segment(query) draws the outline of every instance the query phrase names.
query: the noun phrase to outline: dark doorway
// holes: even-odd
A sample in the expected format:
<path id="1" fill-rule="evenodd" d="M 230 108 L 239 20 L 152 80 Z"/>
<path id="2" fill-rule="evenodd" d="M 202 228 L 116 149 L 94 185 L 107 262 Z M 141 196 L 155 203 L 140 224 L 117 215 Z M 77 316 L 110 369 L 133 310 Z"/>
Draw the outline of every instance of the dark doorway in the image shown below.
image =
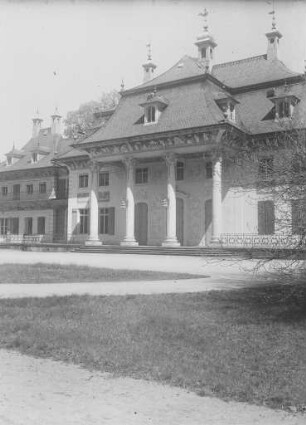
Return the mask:
<path id="1" fill-rule="evenodd" d="M 148 241 L 148 205 L 145 203 L 137 203 L 135 206 L 135 238 L 139 245 L 147 245 Z"/>

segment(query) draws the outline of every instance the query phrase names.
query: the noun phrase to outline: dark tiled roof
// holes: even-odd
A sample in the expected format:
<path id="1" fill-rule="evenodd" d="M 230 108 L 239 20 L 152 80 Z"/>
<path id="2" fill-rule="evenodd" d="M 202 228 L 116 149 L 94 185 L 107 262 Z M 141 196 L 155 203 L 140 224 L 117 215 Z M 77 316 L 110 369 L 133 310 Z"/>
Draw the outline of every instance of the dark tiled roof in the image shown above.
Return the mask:
<path id="1" fill-rule="evenodd" d="M 136 124 L 144 113 L 144 109 L 140 105 L 146 101 L 147 93 L 135 93 L 122 97 L 116 110 L 106 126 L 84 140 L 80 145 L 84 143 L 108 140 L 163 132 L 217 124 L 225 118 L 214 100 L 214 94 L 220 92 L 220 88 L 216 86 L 210 81 L 199 81 L 179 86 L 164 88 L 158 91 L 158 95 L 163 96 L 170 102 L 161 115 L 158 122 L 153 124 Z"/>
<path id="2" fill-rule="evenodd" d="M 249 132 L 255 134 L 266 133 L 275 131 L 279 131 L 283 129 L 283 125 L 273 120 L 262 120 L 269 112 L 273 108 L 274 104 L 268 96 L 267 98 L 267 89 L 259 89 L 261 90 L 252 91 L 239 94 L 234 97 L 240 102 L 236 107 L 238 115 Z M 301 128 L 306 126 L 306 81 L 288 85 L 286 89 L 288 94 L 295 96 L 301 101 L 294 107 L 294 113 L 292 123 L 296 128 Z M 275 94 L 283 95 L 284 91 L 284 86 L 275 89 Z"/>
<path id="3" fill-rule="evenodd" d="M 299 75 L 299 74 L 289 70 L 280 60 L 267 60 L 266 55 L 261 55 L 240 60 L 214 65 L 210 74 L 228 87 L 235 88 L 242 87 L 272 81 L 285 79 Z M 135 89 L 158 86 L 158 85 L 198 76 L 205 74 L 205 68 L 200 60 L 185 55 L 181 60 L 168 70 L 148 82 L 136 87 Z"/>
<path id="4" fill-rule="evenodd" d="M 14 165 L 7 166 L 5 162 L 0 164 L 0 172 L 12 171 L 16 170 L 35 169 L 43 168 L 52 166 L 52 159 L 57 156 L 71 149 L 70 146 L 73 142 L 71 139 L 65 139 L 58 135 L 52 135 L 49 129 L 44 129 L 40 131 L 38 136 L 30 139 L 22 149 L 24 156 L 13 164 Z M 47 154 L 36 163 L 31 163 L 32 152 L 39 146 L 43 151 L 47 152 L 49 149 L 49 153 Z"/>
<path id="5" fill-rule="evenodd" d="M 236 88 L 245 86 L 254 85 L 261 83 L 285 79 L 299 75 L 296 73 L 291 71 L 279 60 L 267 60 L 265 54 L 260 56 L 254 57 L 213 66 L 212 75 L 217 79 L 226 85 L 232 88 Z"/>

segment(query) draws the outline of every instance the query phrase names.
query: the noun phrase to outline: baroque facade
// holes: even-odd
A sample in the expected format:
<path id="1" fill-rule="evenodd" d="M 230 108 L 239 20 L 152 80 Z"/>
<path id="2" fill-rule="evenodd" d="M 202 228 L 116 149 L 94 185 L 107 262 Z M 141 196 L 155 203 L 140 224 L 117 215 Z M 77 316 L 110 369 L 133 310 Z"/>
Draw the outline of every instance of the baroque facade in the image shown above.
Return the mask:
<path id="1" fill-rule="evenodd" d="M 18 200 L 3 203 L 3 188 L 1 219 L 20 217 L 24 224 L 19 229 L 19 234 L 29 234 L 27 217 L 31 214 L 37 218 L 37 226 L 33 233 L 40 234 L 43 212 L 49 227 L 46 233 L 55 241 L 60 227 L 55 218 L 61 208 L 61 225 L 62 239 L 87 245 L 116 244 L 124 246 L 150 245 L 163 246 L 211 246 L 218 243 L 227 246 L 285 246 L 299 237 L 292 202 L 285 207 L 288 224 L 284 229 L 282 216 L 284 209 L 276 200 L 269 186 L 260 187 L 255 182 L 258 176 L 267 182 L 281 153 L 278 149 L 271 149 L 271 144 L 284 129 L 284 123 L 302 127 L 305 114 L 305 76 L 288 69 L 278 58 L 279 43 L 282 36 L 273 23 L 272 28 L 267 34 L 267 49 L 265 54 L 231 62 L 215 64 L 215 52 L 217 45 L 205 22 L 204 29 L 195 42 L 197 57 L 184 56 L 172 67 L 161 75 L 155 76 L 156 67 L 149 51 L 147 62 L 143 65 L 144 79 L 143 84 L 128 90 L 122 90 L 120 102 L 114 111 L 106 112 L 109 119 L 105 125 L 96 127 L 86 138 L 74 143 L 63 139 L 56 146 L 62 146 L 61 150 L 52 148 L 56 132 L 51 130 L 48 154 L 35 165 L 31 161 L 24 169 L 23 164 L 27 157 L 14 150 L 6 155 L 17 163 L 3 165 L 0 171 L 1 184 L 9 180 L 14 187 L 14 180 L 30 178 L 31 172 L 39 182 L 44 178 L 54 196 L 41 200 L 36 197 L 30 205 L 27 198 Z M 270 145 L 253 163 L 238 156 L 230 158 L 227 146 Z M 23 153 L 42 155 L 41 130 L 24 148 Z M 66 180 L 70 195 L 61 201 L 56 192 L 56 179 Z M 18 232 L 12 223 L 10 234 Z M 43 177 L 49 171 L 50 177 Z M 23 211 L 17 214 L 19 206 Z"/>

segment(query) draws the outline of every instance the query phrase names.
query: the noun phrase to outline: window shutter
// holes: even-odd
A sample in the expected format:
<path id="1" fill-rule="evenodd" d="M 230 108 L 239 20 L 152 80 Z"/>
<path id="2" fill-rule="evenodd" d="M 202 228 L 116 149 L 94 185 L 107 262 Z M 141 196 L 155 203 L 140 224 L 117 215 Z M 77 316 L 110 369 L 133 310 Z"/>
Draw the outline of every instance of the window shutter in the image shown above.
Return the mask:
<path id="1" fill-rule="evenodd" d="M 115 209 L 114 207 L 110 207 L 109 210 L 109 235 L 114 235 L 115 233 Z"/>
<path id="2" fill-rule="evenodd" d="M 275 218 L 274 205 L 273 201 L 259 201 L 258 204 L 258 234 L 261 235 L 265 235 L 274 234 L 275 230 Z"/>

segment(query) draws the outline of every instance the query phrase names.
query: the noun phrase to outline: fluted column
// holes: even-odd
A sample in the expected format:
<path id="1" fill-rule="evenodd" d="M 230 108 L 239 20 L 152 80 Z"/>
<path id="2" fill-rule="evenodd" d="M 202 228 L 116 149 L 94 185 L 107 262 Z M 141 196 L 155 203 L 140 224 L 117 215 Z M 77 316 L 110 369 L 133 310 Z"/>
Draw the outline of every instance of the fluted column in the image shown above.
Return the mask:
<path id="1" fill-rule="evenodd" d="M 221 158 L 217 158 L 213 164 L 213 169 L 212 192 L 212 234 L 211 243 L 220 243 L 220 238 L 222 231 L 222 163 Z"/>
<path id="2" fill-rule="evenodd" d="M 90 187 L 89 210 L 89 233 L 88 238 L 85 243 L 85 245 L 102 245 L 102 243 L 99 239 L 99 211 L 97 194 L 98 180 L 98 167 L 96 163 L 91 163 L 91 177 L 90 181 L 91 187 Z"/>
<path id="3" fill-rule="evenodd" d="M 165 158 L 168 173 L 167 180 L 167 233 L 165 241 L 162 244 L 162 246 L 169 246 L 173 247 L 180 246 L 180 244 L 177 239 L 176 232 L 176 189 L 175 170 L 176 160 L 175 155 L 171 154 L 167 154 Z"/>
<path id="4" fill-rule="evenodd" d="M 135 206 L 133 188 L 134 190 L 134 172 L 135 160 L 132 158 L 127 158 L 123 161 L 126 169 L 126 198 L 125 202 L 126 214 L 126 221 L 125 236 L 122 242 L 121 241 L 121 246 L 137 246 L 138 242 L 135 239 Z"/>

